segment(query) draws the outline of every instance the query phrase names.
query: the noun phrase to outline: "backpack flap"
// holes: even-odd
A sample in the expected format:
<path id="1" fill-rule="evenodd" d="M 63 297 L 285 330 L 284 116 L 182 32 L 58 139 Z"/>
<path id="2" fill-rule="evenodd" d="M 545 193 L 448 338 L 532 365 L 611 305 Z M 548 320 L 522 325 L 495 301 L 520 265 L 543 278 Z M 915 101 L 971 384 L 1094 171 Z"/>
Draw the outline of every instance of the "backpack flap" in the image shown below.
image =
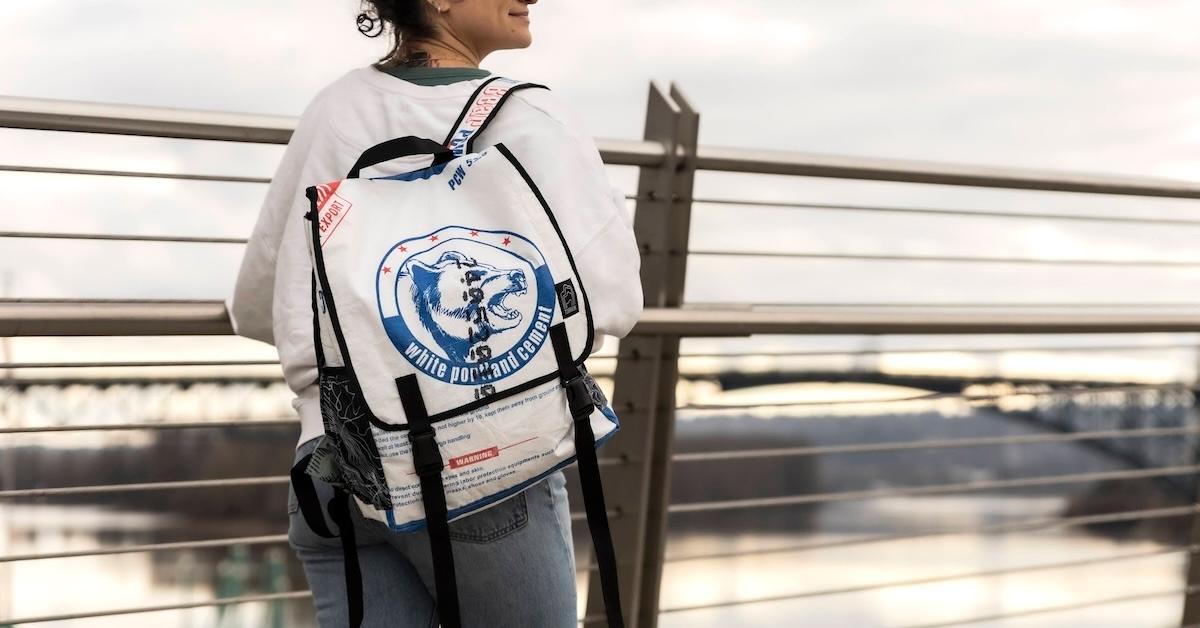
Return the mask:
<path id="1" fill-rule="evenodd" d="M 581 367 L 593 343 L 594 332 L 587 295 L 552 211 L 514 154 L 500 144 L 413 173 L 373 179 L 348 179 L 309 189 L 316 219 L 311 222 L 313 260 L 331 327 L 343 363 L 349 366 L 372 418 L 371 424 L 396 513 L 387 517 L 394 526 L 421 520 L 418 489 L 405 433 L 408 422 L 395 380 L 413 374 L 446 461 L 447 500 L 452 518 L 513 493 L 573 459 L 572 426 L 549 329 L 562 324 L 569 342 L 571 362 Z M 616 430 L 616 418 L 588 377 L 599 408 L 590 420 L 598 442 Z M 529 470 L 514 473 L 511 482 L 497 483 L 487 473 L 525 460 Z M 463 472 L 462 491 L 455 492 L 454 475 Z M 409 515 L 399 515 L 406 506 L 416 506 Z"/>

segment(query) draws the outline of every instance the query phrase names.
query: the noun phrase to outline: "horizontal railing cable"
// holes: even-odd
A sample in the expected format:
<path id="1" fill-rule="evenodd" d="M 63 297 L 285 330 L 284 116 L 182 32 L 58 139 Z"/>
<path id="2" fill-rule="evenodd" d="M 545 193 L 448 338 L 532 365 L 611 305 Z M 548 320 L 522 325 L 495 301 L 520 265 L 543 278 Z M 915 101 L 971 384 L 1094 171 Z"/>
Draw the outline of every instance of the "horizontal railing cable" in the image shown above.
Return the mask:
<path id="1" fill-rule="evenodd" d="M 10 489 L 0 491 L 0 500 L 13 500 L 17 498 L 46 497 L 71 497 L 83 495 L 99 495 L 122 494 L 129 492 L 164 491 L 200 489 L 226 489 L 238 486 L 261 486 L 284 485 L 291 481 L 289 476 L 264 476 L 255 478 L 228 478 L 201 480 L 174 480 L 174 482 L 149 482 L 125 484 L 99 484 L 88 486 L 61 486 L 51 489 Z M 584 516 L 581 512 L 571 514 L 572 519 Z M 618 516 L 617 510 L 612 510 L 610 516 Z M 611 462 L 621 463 L 618 459 L 607 459 Z"/>
<path id="2" fill-rule="evenodd" d="M 688 251 L 688 255 L 712 257 L 736 257 L 802 260 L 800 259 L 920 262 L 980 263 L 993 264 L 1021 264 L 1065 266 L 1168 267 L 1193 267 L 1200 266 L 1200 260 L 1146 260 L 1134 259 L 1130 260 L 1110 259 L 1065 259 L 1008 257 L 963 256 L 911 255 L 859 254 L 752 251 L 738 251 L 693 249 Z"/>
<path id="3" fill-rule="evenodd" d="M 0 555 L 0 563 L 49 559 L 70 558 L 145 552 L 154 552 L 227 547 L 242 545 L 256 545 L 286 543 L 289 535 L 283 534 L 190 541 L 132 545 L 72 551 L 7 555 Z"/>
<path id="4" fill-rule="evenodd" d="M 676 410 L 689 411 L 716 411 L 779 408 L 807 406 L 837 406 L 863 404 L 894 403 L 914 401 L 927 401 L 945 399 L 957 399 L 969 404 L 993 405 L 999 400 L 1010 397 L 1027 396 L 1079 395 L 1084 394 L 1135 392 L 1151 390 L 1197 390 L 1188 384 L 1173 383 L 1171 384 L 1145 384 L 1091 387 L 1068 389 L 1034 390 L 1029 391 L 1019 390 L 994 394 L 966 395 L 959 393 L 937 392 L 899 397 L 806 401 L 772 402 L 733 404 L 687 404 L 678 406 Z"/>
<path id="5" fill-rule="evenodd" d="M 1148 509 L 1084 516 L 1038 518 L 957 529 L 941 528 L 902 534 L 888 534 L 853 538 L 840 540 L 733 551 L 675 556 L 666 556 L 664 563 L 722 559 L 813 551 L 953 535 L 974 535 L 1004 533 L 1021 531 L 1030 532 L 1065 527 L 1133 521 L 1143 521 L 1200 515 L 1200 504 L 1168 508 Z"/>
<path id="6" fill-rule="evenodd" d="M 970 217 L 1017 219 L 1046 219 L 1164 225 L 1177 225 L 1200 226 L 1200 219 L 1167 218 L 1070 214 L 1038 212 L 1012 212 L 981 210 L 967 210 L 936 208 L 912 208 L 826 203 L 807 203 L 776 201 L 746 200 L 705 198 L 693 198 L 692 202 L 698 204 L 725 205 L 777 208 L 809 209 L 843 211 L 860 211 L 961 216 Z"/>
<path id="7" fill-rule="evenodd" d="M 297 122 L 297 117 L 202 110 L 195 110 L 48 99 L 0 97 L 0 128 L 96 133 L 152 137 L 274 144 L 287 144 Z M 610 165 L 657 166 L 665 160 L 666 150 L 662 143 L 640 140 L 622 140 L 598 138 L 595 142 L 605 163 Z"/>
<path id="8" fill-rule="evenodd" d="M 0 172 L 8 172 L 94 176 L 165 179 L 194 181 L 262 184 L 270 182 L 270 178 L 262 177 L 250 177 L 226 175 L 212 175 L 118 170 L 53 167 L 43 167 L 20 165 L 0 164 Z"/>
<path id="9" fill-rule="evenodd" d="M 924 310 L 890 312 L 867 308 L 856 310 L 844 308 L 808 309 L 763 308 L 736 304 L 726 304 L 720 307 L 645 308 L 632 333 L 640 335 L 703 336 L 741 336 L 759 334 L 916 334 L 1069 333 L 1125 333 L 1192 332 L 1200 331 L 1200 309 L 1167 311 L 1157 308 L 1115 311 L 1106 309 L 1098 310 L 1030 311 L 983 309 L 976 311 L 948 311 L 934 307 Z"/>
<path id="10" fill-rule="evenodd" d="M 675 503 L 668 506 L 668 512 L 674 514 L 783 507 L 842 501 L 867 500 L 887 497 L 937 495 L 941 494 L 1061 485 L 1097 481 L 1124 479 L 1140 479 L 1192 474 L 1200 470 L 1200 465 L 1179 465 L 1145 469 L 1069 474 L 1002 480 L 989 480 L 960 483 L 861 490 L 786 496 L 698 502 Z"/>
<path id="11" fill-rule="evenodd" d="M 1162 591 L 1147 592 L 1062 605 L 1007 612 L 936 623 L 906 626 L 902 628 L 949 628 L 957 626 L 965 626 L 978 624 L 984 622 L 991 622 L 1038 615 L 1073 611 L 1100 606 L 1165 597 L 1189 595 L 1200 590 L 1200 586 L 1193 585 L 1181 588 Z"/>
<path id="12" fill-rule="evenodd" d="M 125 234 L 102 234 L 58 232 L 0 231 L 0 238 L 64 239 L 79 240 L 128 241 L 178 243 L 231 244 L 246 244 L 247 238 L 195 236 L 147 235 Z"/>
<path id="13" fill-rule="evenodd" d="M 920 334 L 1200 332 L 1200 309 L 1167 311 L 1160 308 L 1144 308 L 1140 311 L 1116 311 L 1105 309 L 1065 311 L 1000 310 L 956 311 L 935 308 L 900 312 L 866 308 L 788 309 L 753 307 L 727 304 L 717 307 L 645 308 L 631 333 L 635 335 L 736 336 L 759 334 Z M 137 336 L 160 335 L 230 335 L 233 331 L 224 301 L 215 299 L 194 301 L 129 299 L 0 299 L 0 336 Z"/>
<path id="14" fill-rule="evenodd" d="M 1030 345 L 1007 347 L 951 347 L 844 350 L 747 351 L 733 352 L 696 352 L 682 353 L 676 356 L 682 359 L 718 359 L 769 358 L 862 356 L 896 354 L 949 353 L 988 353 L 1050 351 L 1058 352 L 1081 351 L 1144 351 L 1192 350 L 1200 348 L 1200 344 L 1180 343 L 1167 345 L 1162 344 L 1154 345 L 1139 344 L 1133 345 L 1071 345 L 1037 346 Z M 1191 303 L 1185 305 L 1200 307 L 1200 303 Z M 625 356 L 629 359 L 637 360 L 639 356 Z M 927 307 L 933 304 L 923 304 Z"/>
<path id="15" fill-rule="evenodd" d="M 1084 345 L 985 347 L 902 348 L 870 350 L 783 351 L 697 352 L 682 353 L 675 357 L 683 359 L 730 359 L 792 357 L 829 357 L 897 354 L 952 353 L 985 353 L 1049 351 L 1158 351 L 1198 349 L 1200 345 L 1182 343 L 1166 345 Z M 0 362 L 0 369 L 105 368 L 247 366 L 271 366 L 280 364 L 278 360 L 265 359 L 261 360 L 201 360 L 179 361 L 59 362 Z M 616 355 L 593 355 L 588 357 L 589 361 L 618 359 Z M 1178 306 L 1200 307 L 1200 303 L 1185 303 Z M 915 306 L 929 306 L 935 304 L 903 304 Z M 1098 307 L 1121 304 L 1093 304 Z M 627 356 L 629 360 L 637 360 L 638 356 Z M 1020 304 L 1021 308 L 1036 304 Z M 833 306 L 837 304 L 812 304 Z M 875 304 L 883 307 L 889 304 Z"/>
<path id="16" fill-rule="evenodd" d="M 99 611 L 10 618 L 0 618 L 0 626 L 13 626 L 25 624 L 84 619 L 151 612 L 187 609 L 257 602 L 265 602 L 301 599 L 311 597 L 311 591 L 293 591 L 287 592 L 211 599 L 203 601 L 123 608 Z"/>
<path id="17" fill-rule="evenodd" d="M 1170 179 L 968 165 L 909 160 L 879 159 L 748 148 L 700 146 L 692 159 L 694 167 L 705 170 L 979 187 L 1185 198 L 1200 198 L 1200 184 Z M 0 97 L 0 127 L 193 139 L 282 144 L 287 143 L 298 119 L 293 117 L 43 99 Z M 666 158 L 664 145 L 650 141 L 596 139 L 596 143 L 605 162 L 614 165 L 655 166 Z"/>
<path id="18" fill-rule="evenodd" d="M 36 386 L 63 387 L 79 385 L 96 387 L 127 386 L 147 387 L 152 386 L 170 386 L 189 387 L 202 384 L 222 386 L 249 385 L 266 386 L 286 383 L 282 373 L 244 373 L 238 374 L 225 372 L 218 374 L 164 374 L 144 375 L 128 374 L 123 376 L 105 375 L 84 375 L 21 377 L 0 378 L 0 389 L 5 385 L 24 388 Z M 0 371 L 4 370 L 4 366 L 0 366 Z"/>
<path id="19" fill-rule="evenodd" d="M 997 308 L 1048 309 L 1080 310 L 1118 308 L 1200 308 L 1200 301 L 1189 301 L 1171 302 L 1161 301 L 1159 302 L 801 302 L 746 304 L 736 304 L 743 307 L 754 307 L 766 309 L 840 308 L 871 308 L 876 309 L 899 308 L 953 308 L 974 309 Z M 693 307 L 719 308 L 730 304 L 718 302 L 712 303 L 695 302 L 688 304 Z"/>
<path id="20" fill-rule="evenodd" d="M 278 360 L 265 359 L 263 360 L 196 360 L 174 361 L 129 361 L 107 362 L 0 362 L 0 369 L 40 369 L 63 368 L 129 368 L 152 367 L 189 367 L 268 366 L 280 365 Z"/>
<path id="21" fill-rule="evenodd" d="M 699 146 L 694 161 L 696 169 L 754 174 L 766 174 L 975 187 L 1140 196 L 1200 199 L 1200 183 L 1161 178 L 1082 173 L 919 161 L 826 155 L 754 148 Z"/>
<path id="22" fill-rule="evenodd" d="M 676 453 L 671 459 L 675 462 L 707 462 L 721 460 L 735 460 L 837 454 L 850 454 L 889 451 L 916 450 L 965 447 L 1057 443 L 1102 439 L 1143 438 L 1192 434 L 1200 434 L 1200 427 L 1174 427 L 1170 428 L 1137 428 L 1083 432 L 964 438 L 936 439 L 857 444 L 727 451 Z"/>
<path id="23" fill-rule="evenodd" d="M 130 430 L 155 430 L 209 428 L 248 428 L 298 425 L 301 421 L 297 418 L 282 418 L 278 419 L 261 419 L 237 421 L 144 422 L 40 426 L 10 427 L 0 427 L 0 434 L 40 433 L 47 432 L 115 431 Z"/>
<path id="24" fill-rule="evenodd" d="M 911 586 L 966 579 L 1002 576 L 1011 574 L 1060 569 L 1076 568 L 1179 553 L 1196 554 L 1200 549 L 1200 545 L 1193 545 L 1185 548 L 1172 548 L 1152 550 L 1120 555 L 1054 563 L 995 569 L 861 585 L 818 590 L 796 593 L 748 599 L 664 608 L 660 609 L 659 613 L 672 613 L 800 599 L 869 591 L 881 589 Z"/>
<path id="25" fill-rule="evenodd" d="M 701 145 L 691 162 L 698 169 L 719 171 L 981 187 L 1184 198 L 1200 198 L 1200 184 L 1170 179 L 1010 168 L 917 161 L 812 154 L 788 151 Z M 294 117 L 30 98 L 0 97 L 0 127 L 193 139 L 282 144 L 287 143 L 299 118 Z M 605 162 L 614 165 L 654 166 L 662 163 L 666 156 L 663 144 L 640 140 L 595 140 Z"/>
<path id="26" fill-rule="evenodd" d="M 196 480 L 151 482 L 49 488 L 0 490 L 0 499 L 27 498 L 123 493 L 149 491 L 187 489 L 240 487 L 247 486 L 286 485 L 291 478 L 285 475 L 275 476 L 248 477 Z"/>

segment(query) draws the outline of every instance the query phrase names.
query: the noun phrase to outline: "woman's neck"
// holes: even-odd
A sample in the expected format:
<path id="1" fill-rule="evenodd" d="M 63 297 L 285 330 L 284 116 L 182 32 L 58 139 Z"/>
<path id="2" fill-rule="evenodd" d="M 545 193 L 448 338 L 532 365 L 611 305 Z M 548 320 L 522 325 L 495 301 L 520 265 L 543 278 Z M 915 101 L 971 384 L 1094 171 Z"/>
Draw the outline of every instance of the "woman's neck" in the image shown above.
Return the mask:
<path id="1" fill-rule="evenodd" d="M 422 67 L 462 68 L 478 68 L 483 56 L 473 53 L 468 46 L 459 41 L 422 40 L 414 43 L 408 54 L 408 59 L 417 61 Z"/>

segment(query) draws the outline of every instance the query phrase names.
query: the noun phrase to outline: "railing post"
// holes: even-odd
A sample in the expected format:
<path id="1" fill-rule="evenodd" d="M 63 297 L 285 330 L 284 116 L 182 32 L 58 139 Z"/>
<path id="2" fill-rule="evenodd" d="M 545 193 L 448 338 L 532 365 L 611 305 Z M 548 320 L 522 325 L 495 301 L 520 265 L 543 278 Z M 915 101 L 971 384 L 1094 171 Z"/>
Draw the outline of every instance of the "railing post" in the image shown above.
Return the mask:
<path id="1" fill-rule="evenodd" d="M 1200 624 L 1200 589 L 1192 590 L 1190 587 L 1200 584 L 1200 554 L 1188 551 L 1185 587 L 1189 588 L 1185 591 L 1183 614 L 1180 626 L 1191 626 Z M 1188 543 L 1189 548 L 1200 545 L 1200 512 L 1193 511 L 1191 518 L 1191 528 Z M 1192 457 L 1193 464 L 1200 463 L 1200 443 L 1195 436 L 1191 436 L 1191 443 Z M 1194 396 L 1191 415 L 1192 421 L 1196 420 L 1197 410 L 1200 410 L 1200 399 Z M 1196 491 L 1200 491 L 1200 481 L 1193 479 L 1193 485 Z M 1196 495 L 1196 502 L 1200 504 L 1200 495 Z"/>
<path id="2" fill-rule="evenodd" d="M 609 508 L 622 514 L 610 524 L 618 556 L 624 614 L 629 628 L 654 628 L 657 622 L 659 593 L 666 536 L 679 348 L 679 335 L 631 335 L 621 341 L 614 381 L 614 406 L 622 420 L 621 432 L 605 448 L 605 457 L 620 456 L 629 463 L 607 468 L 605 484 Z M 667 156 L 661 166 L 640 168 L 634 227 L 642 255 L 641 277 L 646 307 L 678 307 L 683 300 L 699 117 L 673 83 L 668 94 L 652 83 L 650 89 L 644 138 L 664 144 Z M 598 609 L 603 604 L 598 579 L 591 578 L 587 609 Z M 602 615 L 585 612 L 585 625 L 602 625 Z"/>

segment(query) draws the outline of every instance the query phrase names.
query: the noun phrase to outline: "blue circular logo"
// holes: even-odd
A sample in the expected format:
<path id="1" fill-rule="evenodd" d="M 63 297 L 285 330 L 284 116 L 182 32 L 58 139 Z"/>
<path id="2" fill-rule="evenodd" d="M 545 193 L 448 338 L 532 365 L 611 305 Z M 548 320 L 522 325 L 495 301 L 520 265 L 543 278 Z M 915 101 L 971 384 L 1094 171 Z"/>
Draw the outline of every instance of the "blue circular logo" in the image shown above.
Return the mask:
<path id="1" fill-rule="evenodd" d="M 529 239 L 512 232 L 448 226 L 429 234 L 407 239 L 395 244 L 384 256 L 377 271 L 377 299 L 384 328 L 395 347 L 415 368 L 427 375 L 447 383 L 478 387 L 477 396 L 494 393 L 493 383 L 510 376 L 531 360 L 546 341 L 556 308 L 553 278 L 540 251 Z"/>

